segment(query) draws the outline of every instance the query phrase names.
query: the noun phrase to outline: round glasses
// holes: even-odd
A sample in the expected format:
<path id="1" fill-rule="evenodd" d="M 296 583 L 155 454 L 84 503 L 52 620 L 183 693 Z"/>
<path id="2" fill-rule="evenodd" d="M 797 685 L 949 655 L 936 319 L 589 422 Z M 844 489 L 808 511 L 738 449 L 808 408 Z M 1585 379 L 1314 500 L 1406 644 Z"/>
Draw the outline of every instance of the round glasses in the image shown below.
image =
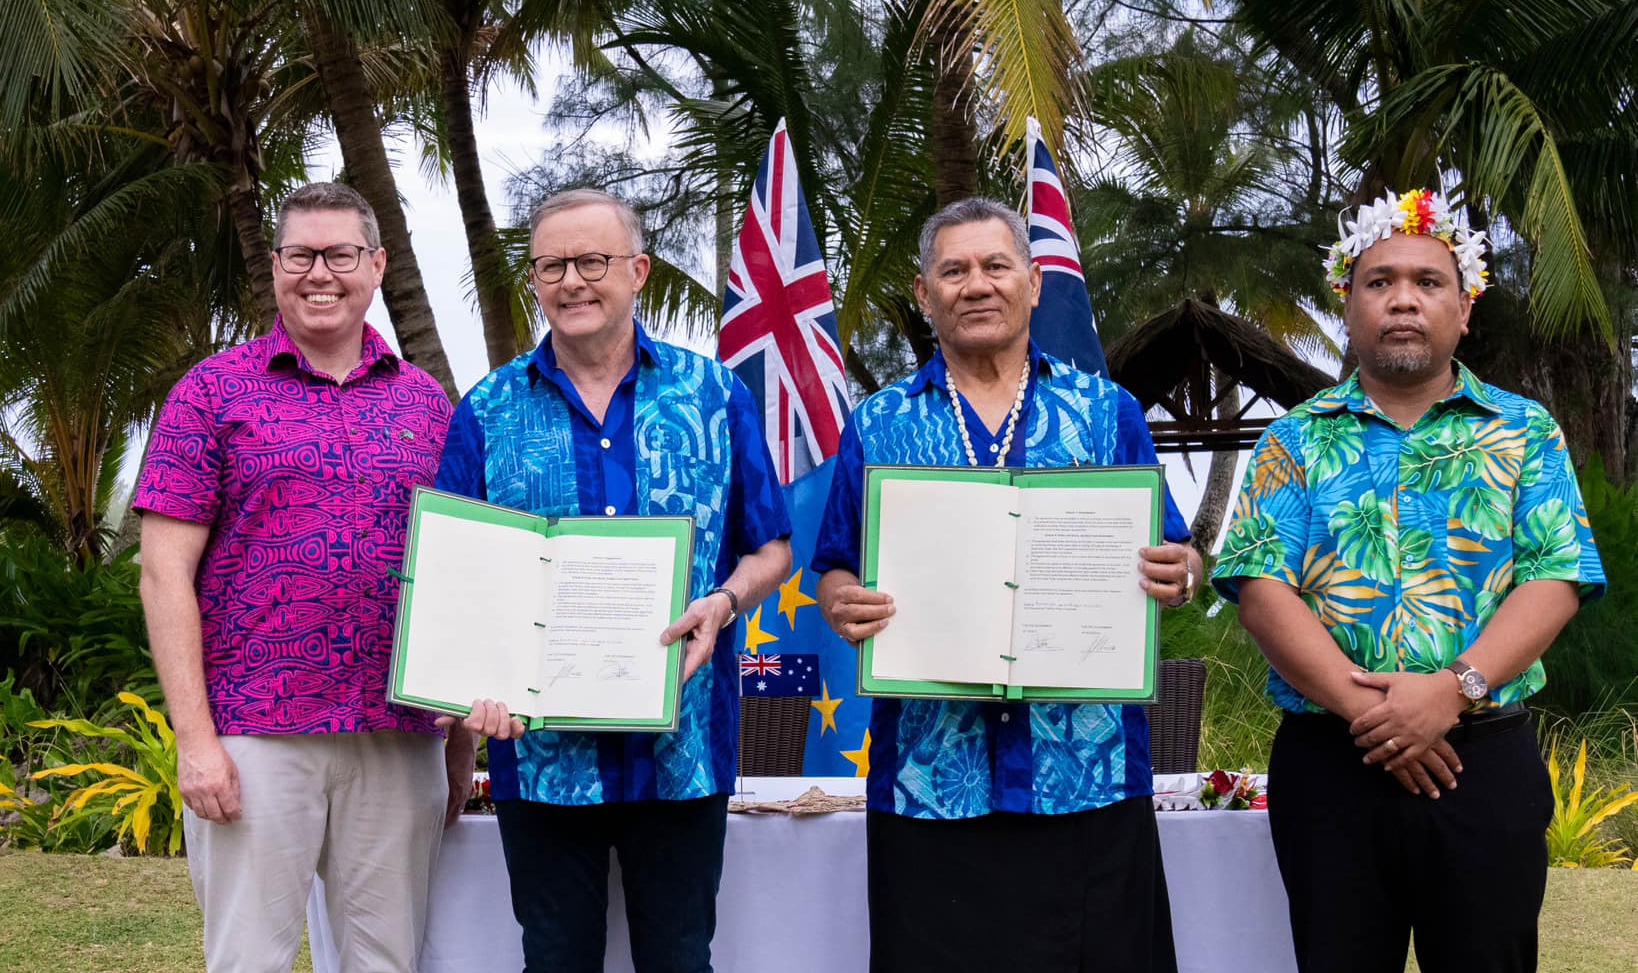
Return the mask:
<path id="1" fill-rule="evenodd" d="M 633 258 L 636 254 L 609 254 L 593 252 L 587 252 L 571 257 L 564 257 L 545 255 L 532 258 L 530 263 L 533 274 L 540 282 L 549 284 L 559 282 L 565 277 L 568 265 L 572 263 L 581 279 L 587 282 L 593 282 L 603 279 L 607 273 L 612 259 Z"/>
<path id="2" fill-rule="evenodd" d="M 373 254 L 378 249 L 350 244 L 338 244 L 319 250 L 303 246 L 282 246 L 274 250 L 283 269 L 289 273 L 300 274 L 311 271 L 316 259 L 321 257 L 330 271 L 336 273 L 347 273 L 356 269 L 363 254 Z"/>

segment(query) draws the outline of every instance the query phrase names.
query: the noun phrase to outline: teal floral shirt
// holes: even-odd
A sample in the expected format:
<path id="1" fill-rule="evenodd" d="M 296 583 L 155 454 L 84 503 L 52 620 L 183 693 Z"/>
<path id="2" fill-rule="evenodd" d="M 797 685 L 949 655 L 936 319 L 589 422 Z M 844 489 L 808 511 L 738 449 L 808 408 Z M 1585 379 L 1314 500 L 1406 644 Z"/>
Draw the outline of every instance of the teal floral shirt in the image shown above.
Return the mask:
<path id="1" fill-rule="evenodd" d="M 1295 588 L 1351 661 L 1369 671 L 1437 672 L 1468 648 L 1513 588 L 1530 580 L 1549 579 L 1577 582 L 1583 602 L 1601 594 L 1606 581 L 1561 430 L 1541 404 L 1483 383 L 1458 362 L 1454 392 L 1405 430 L 1375 407 L 1358 383 L 1357 375 L 1307 401 L 1269 426 L 1254 450 L 1233 519 L 1211 579 L 1220 594 L 1234 602 L 1244 578 L 1274 578 Z M 1502 705 L 1526 698 L 1546 684 L 1539 659 L 1518 677 L 1492 689 L 1490 704 Z M 1267 691 L 1276 704 L 1291 711 L 1318 710 L 1272 670 Z"/>

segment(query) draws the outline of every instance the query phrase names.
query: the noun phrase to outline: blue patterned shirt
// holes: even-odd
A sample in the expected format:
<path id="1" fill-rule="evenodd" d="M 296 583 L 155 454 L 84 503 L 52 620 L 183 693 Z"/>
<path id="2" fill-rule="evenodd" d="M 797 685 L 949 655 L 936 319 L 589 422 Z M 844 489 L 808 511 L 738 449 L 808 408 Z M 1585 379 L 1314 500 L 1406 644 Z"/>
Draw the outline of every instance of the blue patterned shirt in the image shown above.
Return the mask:
<path id="1" fill-rule="evenodd" d="M 1236 601 L 1244 578 L 1274 578 L 1296 589 L 1350 661 L 1369 671 L 1438 672 L 1469 647 L 1513 588 L 1533 579 L 1575 581 L 1584 601 L 1602 593 L 1605 578 L 1562 433 L 1550 414 L 1537 402 L 1485 384 L 1457 363 L 1455 390 L 1405 430 L 1369 401 L 1355 374 L 1297 407 L 1266 429 L 1253 453 L 1232 523 L 1212 577 L 1223 597 Z M 1539 659 L 1518 676 L 1491 689 L 1490 704 L 1503 705 L 1529 697 L 1546 683 Z M 1318 710 L 1271 669 L 1267 685 L 1270 698 L 1289 711 Z"/>
<path id="2" fill-rule="evenodd" d="M 1010 703 L 876 698 L 872 700 L 867 798 L 870 809 L 919 818 L 970 818 L 996 811 L 1057 814 L 1086 810 L 1153 793 L 1148 721 L 1141 707 L 1132 705 Z M 958 466 L 967 464 L 948 395 L 944 359 L 940 352 L 913 376 L 871 397 L 859 407 L 845 430 L 812 565 L 815 572 L 839 569 L 859 573 L 864 465 L 889 463 Z M 1042 354 L 1030 343 L 1031 378 L 1005 465 L 1036 468 L 1081 465 L 1151 465 L 1158 462 L 1140 405 L 1125 389 Z M 991 432 L 963 398 L 965 422 L 980 463 L 994 464 L 1006 430 Z M 1189 530 L 1167 491 L 1164 534 L 1168 540 L 1187 540 Z"/>
<path id="3" fill-rule="evenodd" d="M 557 362 L 549 334 L 534 351 L 496 370 L 471 391 L 455 411 L 437 480 L 437 488 L 546 515 L 638 515 L 648 513 L 683 513 L 696 516 L 696 561 L 691 594 L 696 597 L 725 580 L 739 558 L 790 533 L 789 518 L 749 391 L 719 363 L 652 339 L 637 325 L 637 356 L 598 422 Z M 496 800 L 523 798 L 547 803 L 584 804 L 690 799 L 731 791 L 736 768 L 738 724 L 737 675 L 732 631 L 722 632 L 711 661 L 685 684 L 679 730 L 671 734 L 533 731 L 518 741 L 489 741 L 491 792 Z"/>

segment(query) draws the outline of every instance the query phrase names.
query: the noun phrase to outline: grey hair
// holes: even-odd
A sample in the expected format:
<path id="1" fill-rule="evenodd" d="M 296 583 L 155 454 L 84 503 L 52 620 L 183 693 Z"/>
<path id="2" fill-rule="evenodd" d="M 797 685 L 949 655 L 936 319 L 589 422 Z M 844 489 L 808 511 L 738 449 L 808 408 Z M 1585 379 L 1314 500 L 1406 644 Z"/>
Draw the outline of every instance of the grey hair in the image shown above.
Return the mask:
<path id="1" fill-rule="evenodd" d="M 381 246 L 379 224 L 373 209 L 364 197 L 350 186 L 333 182 L 319 182 L 303 186 L 291 193 L 281 205 L 276 222 L 273 244 L 274 248 L 281 247 L 288 219 L 293 213 L 323 211 L 350 211 L 358 216 L 365 242 L 369 248 L 375 249 Z"/>
<path id="2" fill-rule="evenodd" d="M 1011 231 L 1016 252 L 1028 264 L 1031 259 L 1028 224 L 1016 211 L 994 200 L 983 197 L 972 197 L 948 204 L 927 220 L 919 235 L 919 271 L 925 278 L 931 273 L 934 257 L 934 245 L 938 233 L 945 229 L 967 224 L 998 220 Z"/>
<path id="3" fill-rule="evenodd" d="M 633 254 L 643 254 L 645 245 L 641 221 L 633 208 L 623 200 L 604 191 L 587 188 L 564 190 L 548 198 L 535 207 L 530 216 L 530 229 L 531 237 L 542 221 L 549 216 L 562 211 L 583 206 L 602 205 L 614 209 L 618 218 L 630 237 Z"/>

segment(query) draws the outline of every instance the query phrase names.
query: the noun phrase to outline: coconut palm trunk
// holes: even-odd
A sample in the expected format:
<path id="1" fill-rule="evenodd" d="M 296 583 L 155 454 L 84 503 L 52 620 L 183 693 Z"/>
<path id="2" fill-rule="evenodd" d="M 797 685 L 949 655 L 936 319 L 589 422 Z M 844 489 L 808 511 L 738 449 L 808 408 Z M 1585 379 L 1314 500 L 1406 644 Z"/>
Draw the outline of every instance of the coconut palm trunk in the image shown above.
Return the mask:
<path id="1" fill-rule="evenodd" d="M 277 311 L 271 262 L 272 254 L 266 231 L 260 196 L 259 186 L 253 183 L 230 190 L 228 197 L 229 206 L 258 312 L 257 331 L 262 334 L 271 330 Z"/>
<path id="2" fill-rule="evenodd" d="M 458 203 L 461 213 L 483 327 L 488 364 L 493 369 L 520 353 L 520 338 L 513 316 L 506 261 L 487 196 L 473 117 L 469 68 L 474 24 L 461 24 L 461 36 L 442 55 L 440 67 L 440 90 L 446 127 L 446 149 L 450 155 Z"/>
<path id="3" fill-rule="evenodd" d="M 1204 491 L 1191 526 L 1192 544 L 1204 556 L 1209 552 L 1219 533 L 1235 486 L 1234 476 L 1239 454 L 1237 451 L 1219 451 L 1212 453 Z M 1216 411 L 1219 419 L 1233 418 L 1240 412 L 1240 399 L 1238 387 L 1230 387 Z M 1221 388 L 1224 383 L 1233 383 L 1235 379 L 1214 367 L 1213 372 L 1213 389 Z"/>
<path id="4" fill-rule="evenodd" d="M 453 400 L 459 396 L 441 341 L 411 243 L 410 235 L 381 135 L 382 128 L 354 41 L 338 29 L 325 11 L 309 5 L 303 21 L 325 91 L 350 182 L 369 202 L 376 214 L 388 260 L 381 290 L 405 359 L 433 375 Z"/>

